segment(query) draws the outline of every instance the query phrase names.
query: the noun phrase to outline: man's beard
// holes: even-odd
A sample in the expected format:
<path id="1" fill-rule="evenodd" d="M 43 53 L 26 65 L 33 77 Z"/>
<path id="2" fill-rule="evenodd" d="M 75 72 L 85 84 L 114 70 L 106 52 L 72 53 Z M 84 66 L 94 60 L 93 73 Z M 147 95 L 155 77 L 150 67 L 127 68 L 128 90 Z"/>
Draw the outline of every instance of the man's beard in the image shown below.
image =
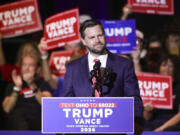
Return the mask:
<path id="1" fill-rule="evenodd" d="M 105 44 L 101 50 L 98 50 L 93 48 L 89 48 L 87 45 L 87 49 L 89 50 L 89 52 L 100 55 L 103 54 L 106 49 L 106 48 Z"/>

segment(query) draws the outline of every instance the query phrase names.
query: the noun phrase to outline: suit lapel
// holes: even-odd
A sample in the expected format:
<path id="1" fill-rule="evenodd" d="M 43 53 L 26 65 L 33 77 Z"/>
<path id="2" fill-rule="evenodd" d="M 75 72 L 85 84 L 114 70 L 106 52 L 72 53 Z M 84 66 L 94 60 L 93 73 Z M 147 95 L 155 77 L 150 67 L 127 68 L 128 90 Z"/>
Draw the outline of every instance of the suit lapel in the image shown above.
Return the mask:
<path id="1" fill-rule="evenodd" d="M 81 65 L 79 66 L 81 66 L 81 70 L 82 72 L 80 73 L 83 73 L 79 75 L 83 77 L 82 78 L 86 79 L 84 80 L 84 84 L 85 82 L 84 87 L 85 85 L 84 89 L 86 89 L 89 96 L 93 95 L 92 94 L 92 86 L 89 80 L 90 76 L 89 73 L 90 75 L 89 71 L 90 73 L 89 68 L 88 59 L 88 55 L 87 53 L 81 61 Z"/>
<path id="2" fill-rule="evenodd" d="M 106 64 L 106 68 L 112 67 L 113 63 L 113 58 L 111 53 L 109 52 L 108 51 L 107 63 Z M 102 88 L 102 94 L 108 93 L 109 90 L 107 86 L 103 85 Z M 102 95 L 105 96 L 107 95 Z"/>
<path id="3" fill-rule="evenodd" d="M 106 66 L 106 68 L 112 67 L 111 68 L 115 65 L 113 63 L 114 59 L 113 54 L 110 52 L 108 52 L 108 56 Z"/>

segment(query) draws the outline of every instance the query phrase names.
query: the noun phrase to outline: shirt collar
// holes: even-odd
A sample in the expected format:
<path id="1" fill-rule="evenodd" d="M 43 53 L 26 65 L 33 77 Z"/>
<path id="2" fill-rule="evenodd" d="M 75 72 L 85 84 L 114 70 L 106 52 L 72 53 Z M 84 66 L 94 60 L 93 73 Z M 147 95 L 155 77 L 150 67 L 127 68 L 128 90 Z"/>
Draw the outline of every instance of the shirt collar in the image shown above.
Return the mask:
<path id="1" fill-rule="evenodd" d="M 108 56 L 108 54 L 100 55 L 99 57 L 95 57 L 90 54 L 92 53 L 88 53 L 88 58 L 89 62 L 94 63 L 94 62 L 95 59 L 99 59 L 100 61 L 101 62 L 106 61 Z"/>
<path id="2" fill-rule="evenodd" d="M 106 67 L 107 60 L 108 54 L 101 55 L 98 57 L 96 57 L 92 56 L 89 52 L 88 55 L 88 59 L 89 69 L 90 71 L 94 69 L 93 68 L 94 64 L 95 64 L 94 59 L 99 59 L 101 63 L 101 67 L 104 68 Z"/>

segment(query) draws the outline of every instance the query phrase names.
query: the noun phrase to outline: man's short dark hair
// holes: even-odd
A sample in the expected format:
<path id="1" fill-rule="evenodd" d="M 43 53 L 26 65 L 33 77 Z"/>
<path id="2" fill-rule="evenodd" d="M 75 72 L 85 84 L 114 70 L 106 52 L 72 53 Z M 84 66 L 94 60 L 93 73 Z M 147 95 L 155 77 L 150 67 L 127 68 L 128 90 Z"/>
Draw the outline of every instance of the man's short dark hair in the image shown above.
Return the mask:
<path id="1" fill-rule="evenodd" d="M 102 28 L 102 29 L 104 33 L 104 29 L 102 23 L 100 21 L 93 19 L 89 19 L 91 20 L 87 20 L 81 24 L 80 29 L 80 33 L 82 38 L 84 39 L 85 37 L 84 30 L 85 32 L 86 28 L 91 27 L 98 25 Z"/>

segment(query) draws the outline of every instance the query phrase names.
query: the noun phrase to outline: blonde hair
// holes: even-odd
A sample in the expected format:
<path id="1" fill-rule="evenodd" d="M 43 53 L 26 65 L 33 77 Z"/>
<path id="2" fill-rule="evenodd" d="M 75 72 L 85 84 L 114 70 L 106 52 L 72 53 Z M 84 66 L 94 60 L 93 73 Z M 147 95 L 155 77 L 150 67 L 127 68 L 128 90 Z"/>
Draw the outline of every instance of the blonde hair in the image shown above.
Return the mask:
<path id="1" fill-rule="evenodd" d="M 37 71 L 38 69 L 36 76 L 37 77 L 39 77 L 41 73 L 41 59 L 40 55 L 41 56 L 39 51 L 37 47 L 37 44 L 33 42 L 27 42 L 23 44 L 22 44 L 18 52 L 17 57 L 17 65 L 20 66 L 22 65 L 23 58 L 26 56 L 28 56 L 34 59 L 35 61 L 36 59 L 37 67 Z"/>
<path id="2" fill-rule="evenodd" d="M 37 44 L 36 44 L 32 42 L 27 42 L 23 44 L 22 44 L 18 52 L 17 57 L 17 65 L 20 66 L 21 66 L 23 57 L 28 56 L 29 56 L 37 60 L 38 65 L 39 65 L 41 60 L 40 57 L 40 53 L 37 47 Z"/>

